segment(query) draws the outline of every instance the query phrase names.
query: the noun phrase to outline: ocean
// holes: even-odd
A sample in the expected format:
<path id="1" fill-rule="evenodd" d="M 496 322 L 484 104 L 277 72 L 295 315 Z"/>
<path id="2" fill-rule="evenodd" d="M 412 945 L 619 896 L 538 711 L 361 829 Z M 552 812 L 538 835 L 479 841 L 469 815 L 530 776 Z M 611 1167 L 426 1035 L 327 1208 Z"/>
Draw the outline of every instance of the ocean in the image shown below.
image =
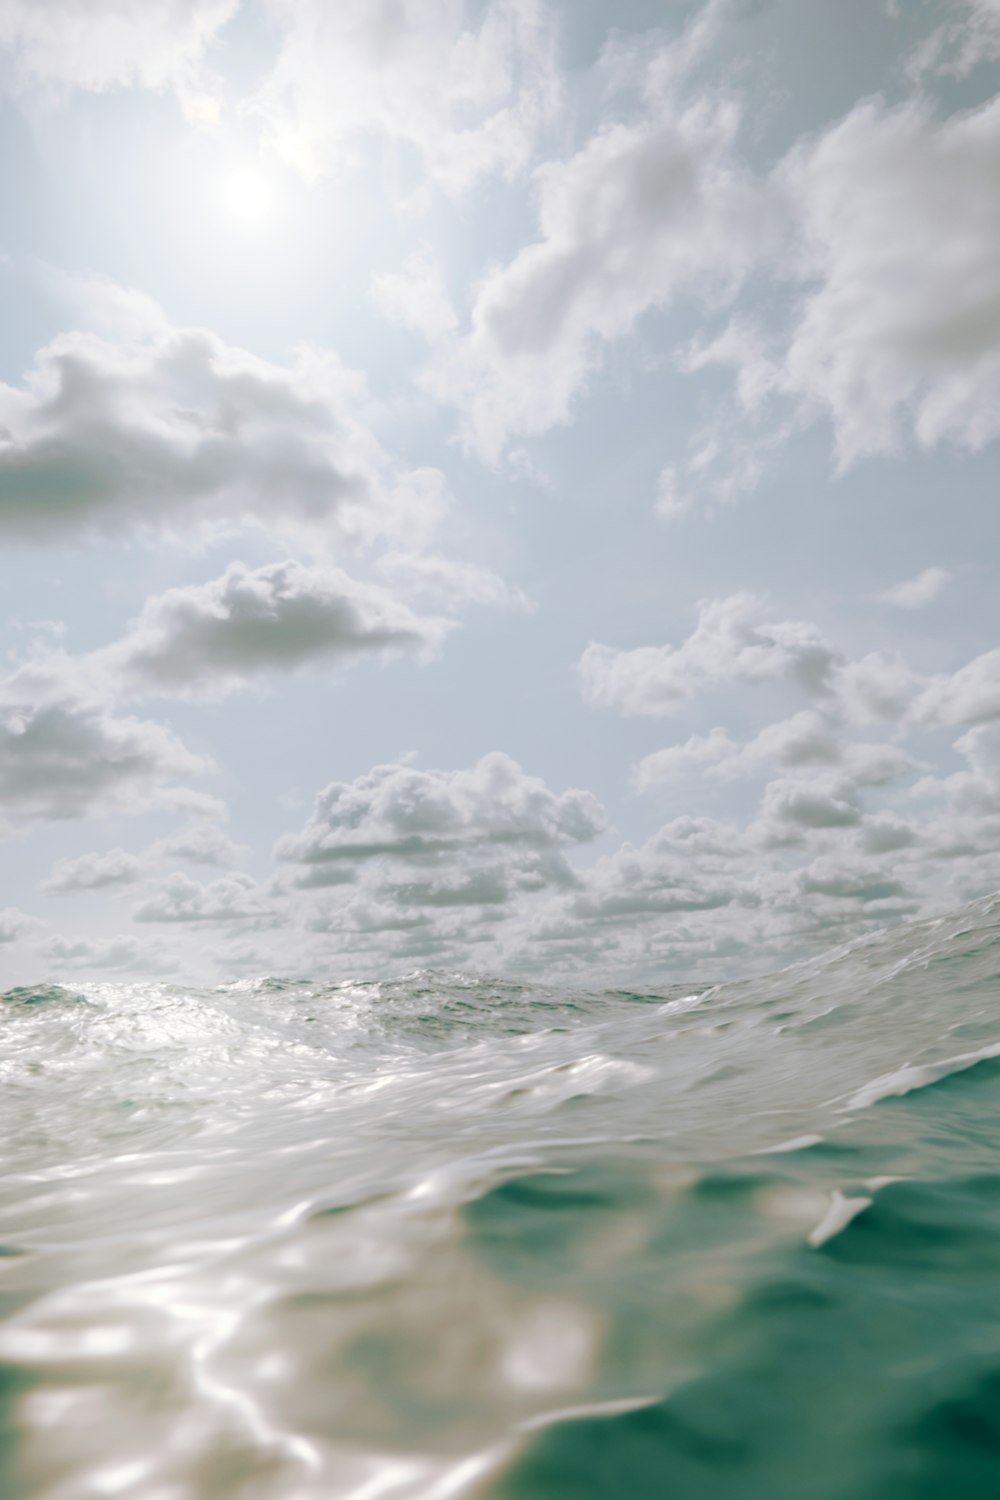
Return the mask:
<path id="1" fill-rule="evenodd" d="M 15 1500 L 647 1500 L 994 1500 L 1000 1493 L 1000 897 L 944 917 L 880 933 L 763 979 L 643 993 L 575 991 L 434 970 L 371 983 L 269 978 L 206 989 L 165 982 L 21 988 L 3 995 L 0 1061 L 0 1497 Z"/>

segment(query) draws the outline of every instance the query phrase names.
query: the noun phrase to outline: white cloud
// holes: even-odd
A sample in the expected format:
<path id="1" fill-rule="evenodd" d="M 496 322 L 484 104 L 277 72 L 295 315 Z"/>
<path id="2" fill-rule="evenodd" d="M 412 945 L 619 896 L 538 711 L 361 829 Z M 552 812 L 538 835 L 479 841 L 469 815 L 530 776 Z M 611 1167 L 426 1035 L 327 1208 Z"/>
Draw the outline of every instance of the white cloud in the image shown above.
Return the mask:
<path id="1" fill-rule="evenodd" d="M 372 279 L 372 295 L 376 306 L 384 318 L 390 323 L 419 333 L 432 344 L 450 335 L 457 326 L 458 319 L 437 269 L 425 253 L 416 253 L 406 258 L 399 271 L 378 273 Z"/>
<path id="2" fill-rule="evenodd" d="M 643 757 L 637 769 L 637 784 L 643 788 L 702 771 L 726 762 L 739 753 L 739 746 L 724 729 L 716 725 L 707 735 L 693 734 L 684 744 L 677 744 Z"/>
<path id="3" fill-rule="evenodd" d="M 463 851 L 505 848 L 543 853 L 593 839 L 603 828 L 603 812 L 591 793 L 575 790 L 556 795 L 538 778 L 527 775 L 515 761 L 495 751 L 470 768 L 452 772 L 426 771 L 407 765 L 381 765 L 352 783 L 334 782 L 319 795 L 313 815 L 301 833 L 282 837 L 275 850 L 279 858 L 310 866 L 363 861 L 385 857 L 405 861 L 433 860 Z"/>
<path id="4" fill-rule="evenodd" d="M 691 372 L 718 365 L 734 373 L 736 404 L 712 423 L 720 437 L 707 470 L 698 468 L 698 448 L 686 464 L 669 463 L 657 509 L 669 517 L 689 508 L 695 496 L 722 504 L 755 487 L 768 456 L 807 422 L 825 417 L 832 425 L 840 470 L 870 455 L 899 453 L 913 442 L 926 449 L 946 442 L 967 450 L 981 450 L 1000 433 L 1000 205 L 989 187 L 1000 171 L 1000 100 L 942 117 L 925 98 L 891 107 L 880 99 L 859 104 L 831 128 L 798 142 L 756 190 L 784 222 L 784 252 L 765 263 L 778 295 L 765 321 L 748 306 L 740 307 L 726 328 L 694 340 L 681 363 Z"/>
<path id="5" fill-rule="evenodd" d="M 0 945 L 16 941 L 32 928 L 39 925 L 35 919 L 15 908 L 0 909 Z"/>
<path id="6" fill-rule="evenodd" d="M 116 811 L 136 812 L 168 804 L 173 794 L 187 790 L 173 786 L 176 779 L 206 773 L 211 764 L 189 752 L 171 732 L 157 723 L 115 715 L 98 703 L 75 701 L 69 696 L 17 700 L 15 677 L 7 683 L 0 712 L 0 826 L 14 827 L 41 820 L 55 820 Z"/>
<path id="7" fill-rule="evenodd" d="M 983 722 L 1000 716 L 1000 649 L 994 649 L 978 656 L 954 673 L 937 675 L 929 679 L 926 686 L 914 704 L 913 717 L 917 723 L 951 725 Z"/>
<path id="8" fill-rule="evenodd" d="M 453 605 L 468 603 L 531 610 L 534 606 L 521 589 L 508 583 L 495 572 L 474 564 L 431 554 L 399 553 L 385 553 L 379 560 L 379 569 L 409 592 Z"/>
<path id="9" fill-rule="evenodd" d="M 747 742 L 740 746 L 723 728 L 716 726 L 706 735 L 694 734 L 685 742 L 645 756 L 637 768 L 637 784 L 644 789 L 694 772 L 725 781 L 757 774 L 771 764 L 793 773 L 840 769 L 860 786 L 884 785 L 918 770 L 918 764 L 897 745 L 848 741 L 844 736 L 845 721 L 841 705 L 834 701 L 824 713 L 810 708 L 766 726 Z"/>
<path id="10" fill-rule="evenodd" d="M 110 969 L 159 974 L 175 972 L 179 967 L 179 959 L 157 943 L 145 943 L 131 936 L 122 936 L 96 939 L 56 935 L 51 938 L 44 948 L 46 956 L 64 969 L 94 970 L 100 975 Z"/>
<path id="11" fill-rule="evenodd" d="M 862 815 L 856 786 L 850 781 L 829 777 L 815 777 L 810 780 L 783 778 L 770 782 L 765 789 L 758 816 L 753 827 L 754 834 L 764 846 L 801 843 L 811 831 L 852 827 L 861 823 Z"/>
<path id="12" fill-rule="evenodd" d="M 88 853 L 73 859 L 59 860 L 39 889 L 47 894 L 57 895 L 119 887 L 132 884 L 139 878 L 142 868 L 141 861 L 119 847 L 102 852 Z"/>
<path id="13" fill-rule="evenodd" d="M 696 630 L 679 646 L 646 646 L 624 651 L 594 642 L 583 653 L 578 667 L 584 699 L 593 704 L 615 708 L 626 714 L 658 716 L 673 713 L 708 684 L 731 681 L 761 681 L 771 678 L 787 678 L 812 695 L 830 692 L 840 657 L 815 626 L 803 621 L 760 622 L 764 601 L 745 592 L 700 604 Z"/>
<path id="14" fill-rule="evenodd" d="M 906 884 L 893 876 L 891 867 L 847 858 L 826 858 L 820 857 L 796 874 L 799 887 L 805 895 L 817 895 L 837 901 L 848 901 L 865 903 L 882 902 L 908 895 Z"/>
<path id="15" fill-rule="evenodd" d="M 354 164 L 365 136 L 378 133 L 415 149 L 427 174 L 447 191 L 462 191 L 486 173 L 511 175 L 524 167 L 539 132 L 552 117 L 560 98 L 550 21 L 541 0 L 494 0 L 479 8 L 460 0 L 341 0 L 270 0 L 270 8 L 284 31 L 280 55 L 253 102 L 270 148 L 309 178 Z"/>
<path id="16" fill-rule="evenodd" d="M 104 672 L 123 692 L 219 698 L 266 670 L 292 669 L 313 662 L 347 659 L 361 654 L 388 653 L 408 649 L 431 653 L 442 641 L 447 625 L 443 620 L 419 617 L 384 589 L 356 581 L 338 569 L 309 567 L 288 560 L 254 569 L 232 562 L 224 575 L 206 584 L 175 588 L 148 600 L 134 626 L 122 640 L 90 658 L 91 667 Z"/>
<path id="17" fill-rule="evenodd" d="M 388 530 L 397 546 L 409 539 L 422 543 L 442 512 L 446 500 L 443 476 L 435 469 L 404 470 L 385 453 L 363 421 L 364 383 L 328 353 L 300 348 L 290 365 L 277 365 L 229 345 L 207 331 L 164 328 L 114 343 L 87 333 L 63 334 L 41 351 L 21 388 L 0 384 L 0 533 L 43 540 L 85 530 L 119 533 L 152 528 L 173 529 L 177 535 L 224 522 L 249 521 L 322 547 L 338 540 L 365 541 Z"/>
<path id="18" fill-rule="evenodd" d="M 133 908 L 134 921 L 149 923 L 209 923 L 254 922 L 273 925 L 280 920 L 273 903 L 251 877 L 237 873 L 229 873 L 203 885 L 181 873 L 175 873 L 160 888 Z"/>
<path id="19" fill-rule="evenodd" d="M 145 853 L 150 860 L 185 860 L 200 865 L 225 867 L 240 862 L 248 851 L 242 846 L 235 843 L 215 824 L 199 823 L 184 828 L 155 842 Z"/>
<path id="20" fill-rule="evenodd" d="M 884 722 L 910 729 L 922 725 L 972 724 L 1000 716 L 1000 649 L 985 652 L 951 673 L 922 674 L 897 653 L 874 651 L 854 660 L 847 658 L 809 621 L 768 621 L 763 600 L 746 592 L 700 603 L 695 631 L 678 645 L 644 646 L 623 650 L 599 643 L 588 645 L 577 666 L 584 700 L 625 714 L 657 717 L 675 714 L 703 692 L 722 684 L 783 681 L 816 701 L 831 726 Z M 717 738 L 712 747 L 722 773 L 733 767 L 743 771 L 751 760 L 797 753 L 821 758 L 826 752 L 812 742 L 816 734 L 825 739 L 820 719 L 799 717 L 771 727 L 759 743 L 741 750 L 739 760 L 722 758 L 722 742 Z M 785 750 L 771 740 L 790 733 L 807 741 L 796 752 L 791 744 Z M 675 746 L 665 760 L 653 763 L 645 774 L 657 780 L 656 763 L 670 776 Z M 688 759 L 705 749 L 694 742 L 686 754 Z"/>
<path id="21" fill-rule="evenodd" d="M 931 602 L 941 594 L 951 580 L 951 574 L 943 567 L 933 566 L 924 570 L 913 578 L 902 581 L 880 595 L 881 601 L 907 610 L 919 608 Z"/>
<path id="22" fill-rule="evenodd" d="M 538 167 L 540 238 L 483 280 L 473 307 L 471 332 L 439 356 L 425 380 L 434 395 L 461 408 L 468 440 L 488 459 L 496 460 L 511 434 L 536 434 L 568 419 L 575 399 L 600 363 L 605 345 L 631 332 L 644 312 L 668 306 L 681 292 L 731 293 L 759 250 L 768 219 L 767 198 L 736 168 L 731 151 L 739 119 L 732 106 L 704 101 L 681 110 L 671 104 L 639 125 L 616 123 L 602 129 L 571 159 Z"/>
<path id="23" fill-rule="evenodd" d="M 190 114 L 210 114 L 215 92 L 214 82 L 203 66 L 204 54 L 218 33 L 238 8 L 239 0 L 86 0 L 5 0 L 0 10 L 0 49 L 12 52 L 18 72 L 25 78 L 97 92 L 133 85 L 156 89 L 174 85 Z"/>
<path id="24" fill-rule="evenodd" d="M 892 110 L 878 103 L 864 103 L 818 139 L 796 147 L 778 174 L 801 235 L 800 274 L 809 289 L 784 356 L 778 382 L 789 392 L 815 403 L 832 418 L 842 464 L 867 454 L 893 451 L 909 432 L 925 447 L 947 439 L 967 448 L 980 448 L 1000 433 L 1000 201 L 988 188 L 1000 172 L 1000 99 L 979 108 L 939 120 L 925 102 L 910 102 Z"/>
<path id="25" fill-rule="evenodd" d="M 960 77 L 967 75 L 978 64 L 1000 57 L 1000 5 L 997 0 L 950 0 L 954 17 L 939 26 L 919 45 L 910 59 L 907 70 L 913 79 L 919 81 L 927 74 L 935 72 Z"/>

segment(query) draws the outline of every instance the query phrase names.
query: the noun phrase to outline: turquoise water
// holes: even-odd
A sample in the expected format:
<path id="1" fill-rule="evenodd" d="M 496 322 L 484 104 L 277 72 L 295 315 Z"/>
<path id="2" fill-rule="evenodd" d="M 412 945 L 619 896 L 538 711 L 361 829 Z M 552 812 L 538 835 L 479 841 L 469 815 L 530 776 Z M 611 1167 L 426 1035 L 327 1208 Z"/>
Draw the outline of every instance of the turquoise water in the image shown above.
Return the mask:
<path id="1" fill-rule="evenodd" d="M 341 985 L 271 979 L 207 990 L 155 984 L 14 990 L 3 996 L 0 1110 L 4 1163 L 0 1194 L 0 1491 L 5 1500 L 341 1500 L 447 1500 L 597 1500 L 673 1496 L 686 1500 L 993 1500 L 1000 1492 L 1000 898 L 866 940 L 764 980 L 653 994 L 572 993 L 441 972 Z"/>

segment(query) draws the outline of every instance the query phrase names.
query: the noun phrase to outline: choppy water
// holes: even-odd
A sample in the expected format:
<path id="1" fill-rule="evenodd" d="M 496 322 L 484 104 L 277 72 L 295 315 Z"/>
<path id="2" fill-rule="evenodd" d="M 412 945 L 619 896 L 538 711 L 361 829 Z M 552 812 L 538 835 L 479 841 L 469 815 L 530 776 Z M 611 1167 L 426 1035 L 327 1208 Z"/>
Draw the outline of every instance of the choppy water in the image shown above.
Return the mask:
<path id="1" fill-rule="evenodd" d="M 653 995 L 571 994 L 439 972 L 353 986 L 269 980 L 204 991 L 157 984 L 10 991 L 0 1007 L 0 1120 L 5 1156 L 0 1199 L 0 1493 L 4 1500 L 380 1500 L 563 1500 L 933 1500 L 1000 1495 L 1000 897 L 947 918 L 881 935 L 765 980 Z"/>

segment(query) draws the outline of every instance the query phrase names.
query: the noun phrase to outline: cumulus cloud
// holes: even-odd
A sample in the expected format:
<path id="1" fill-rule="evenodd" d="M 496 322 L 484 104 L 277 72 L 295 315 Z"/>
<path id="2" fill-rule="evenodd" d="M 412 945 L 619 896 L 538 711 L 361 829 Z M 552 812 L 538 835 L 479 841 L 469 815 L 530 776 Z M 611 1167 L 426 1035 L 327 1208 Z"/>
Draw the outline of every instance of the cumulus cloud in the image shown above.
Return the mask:
<path id="1" fill-rule="evenodd" d="M 936 725 L 974 724 L 1000 717 L 1000 649 L 995 649 L 981 654 L 951 674 L 938 674 L 930 678 L 914 705 L 913 716 L 917 723 Z"/>
<path id="2" fill-rule="evenodd" d="M 518 962 L 519 933 L 528 913 L 536 912 L 553 894 L 578 890 L 581 878 L 567 857 L 571 848 L 594 840 L 604 829 L 604 812 L 592 794 L 574 789 L 557 793 L 501 752 L 493 752 L 471 767 L 449 772 L 398 765 L 380 766 L 351 783 L 335 783 L 322 793 L 305 828 L 278 841 L 275 854 L 290 870 L 272 884 L 277 891 L 312 890 L 322 894 L 300 919 L 317 941 L 317 962 L 382 969 L 432 963 L 500 970 Z"/>
<path id="3" fill-rule="evenodd" d="M 665 715 L 676 711 L 707 684 L 731 681 L 756 681 L 785 677 L 812 694 L 830 692 L 840 656 L 814 625 L 800 621 L 760 622 L 763 600 L 745 592 L 700 604 L 696 630 L 679 646 L 646 646 L 624 651 L 594 642 L 583 653 L 578 668 L 583 695 L 588 702 L 636 715 Z"/>
<path id="4" fill-rule="evenodd" d="M 365 541 L 389 529 L 397 545 L 408 536 L 422 542 L 441 514 L 446 498 L 443 478 L 437 469 L 403 470 L 389 458 L 358 414 L 365 401 L 363 382 L 328 353 L 300 348 L 290 365 L 278 365 L 227 344 L 208 331 L 165 327 L 114 342 L 86 333 L 64 333 L 40 352 L 21 387 L 0 384 L 0 534 L 42 540 L 90 530 L 119 533 L 151 528 L 183 530 L 245 520 L 294 536 L 308 535 L 315 545 L 336 540 Z"/>
<path id="5" fill-rule="evenodd" d="M 926 569 L 914 577 L 902 581 L 878 596 L 884 602 L 908 610 L 919 608 L 931 602 L 941 594 L 951 580 L 951 574 L 945 568 L 934 566 Z"/>
<path id="6" fill-rule="evenodd" d="M 1000 209 L 989 187 L 1000 169 L 1000 100 L 943 116 L 925 96 L 892 106 L 878 99 L 859 104 L 831 127 L 798 141 L 777 166 L 756 180 L 753 192 L 782 231 L 782 254 L 765 254 L 760 266 L 773 285 L 768 314 L 741 302 L 725 327 L 697 337 L 680 353 L 679 366 L 690 373 L 720 366 L 734 374 L 736 399 L 692 439 L 688 458 L 665 464 L 654 509 L 670 518 L 700 504 L 727 503 L 754 489 L 772 456 L 806 421 L 829 420 L 841 471 L 870 455 L 900 453 L 914 442 L 924 449 L 947 443 L 968 450 L 982 449 L 1000 433 Z M 970 24 L 961 31 L 966 43 L 984 47 L 991 36 L 1000 56 L 1000 14 L 990 0 L 969 0 Z"/>
<path id="7" fill-rule="evenodd" d="M 225 867 L 239 862 L 248 852 L 244 847 L 235 843 L 216 824 L 203 822 L 190 825 L 155 842 L 146 852 L 146 857 L 152 860 L 185 860 L 200 865 Z"/>
<path id="8" fill-rule="evenodd" d="M 631 332 L 644 312 L 668 306 L 680 293 L 732 291 L 759 251 L 768 217 L 766 200 L 737 167 L 731 154 L 739 117 L 731 105 L 706 101 L 681 109 L 672 106 L 634 125 L 618 122 L 601 129 L 574 157 L 537 168 L 540 238 L 482 281 L 472 312 L 471 331 L 439 357 L 426 378 L 433 394 L 460 407 L 469 441 L 486 457 L 495 461 L 511 434 L 536 434 L 568 419 L 575 399 L 600 362 L 605 345 Z"/>
<path id="9" fill-rule="evenodd" d="M 385 857 L 406 861 L 435 860 L 461 851 L 503 848 L 545 852 L 589 841 L 603 829 L 603 811 L 591 793 L 575 790 L 556 795 L 538 778 L 527 775 L 515 761 L 495 751 L 470 768 L 451 772 L 426 771 L 407 765 L 381 765 L 352 783 L 334 782 L 320 794 L 310 821 L 300 833 L 283 837 L 276 847 L 277 858 L 309 866 L 365 861 Z"/>
<path id="10" fill-rule="evenodd" d="M 49 875 L 39 888 L 45 893 L 51 895 L 71 894 L 133 884 L 140 877 L 142 866 L 140 859 L 120 848 L 115 848 L 102 852 L 88 853 L 73 859 L 64 859 L 57 862 Z"/>
<path id="11" fill-rule="evenodd" d="M 319 0 L 268 0 L 283 33 L 280 55 L 253 102 L 269 148 L 309 178 L 353 165 L 365 136 L 376 132 L 416 150 L 426 173 L 446 191 L 462 191 L 485 174 L 511 175 L 524 167 L 540 131 L 551 120 L 560 98 L 550 18 L 541 0 L 492 0 L 482 7 L 455 0 L 426 5 L 419 0 L 341 0 L 334 6 Z"/>
<path id="12" fill-rule="evenodd" d="M 501 756 L 462 773 L 420 772 L 409 766 L 378 767 L 366 777 L 326 789 L 305 829 L 280 841 L 276 852 L 293 872 L 276 890 L 329 888 L 299 919 L 315 945 L 316 960 L 348 972 L 423 963 L 578 977 L 639 972 L 648 976 L 709 978 L 773 965 L 913 914 L 980 894 L 1000 879 L 1000 726 L 988 723 L 967 731 L 954 745 L 968 769 L 945 776 L 928 776 L 900 744 L 856 741 L 834 697 L 827 708 L 806 710 L 764 728 L 741 745 L 723 730 L 692 737 L 677 748 L 675 774 L 721 778 L 766 773 L 767 778 L 742 818 L 674 817 L 643 842 L 568 865 L 565 850 L 594 839 L 603 826 L 597 805 L 579 793 L 555 794 Z M 916 801 L 943 806 L 941 815 L 916 817 Z"/>
<path id="13" fill-rule="evenodd" d="M 697 773 L 723 781 L 753 775 L 772 765 L 793 772 L 840 768 L 860 786 L 884 785 L 917 770 L 919 765 L 896 744 L 853 742 L 844 736 L 845 723 L 834 702 L 829 712 L 808 709 L 766 726 L 742 746 L 718 725 L 707 735 L 693 734 L 687 741 L 650 754 L 640 761 L 635 779 L 641 789 Z"/>
<path id="14" fill-rule="evenodd" d="M 945 441 L 978 450 L 1000 434 L 1000 206 L 986 186 L 1000 171 L 1000 100 L 942 118 L 920 98 L 892 108 L 880 101 L 862 103 L 829 130 L 796 145 L 772 176 L 773 188 L 782 195 L 795 253 L 772 267 L 777 278 L 798 292 L 784 327 L 755 328 L 742 319 L 691 353 L 693 368 L 715 363 L 734 369 L 743 406 L 755 410 L 769 395 L 789 398 L 803 414 L 825 415 L 833 425 L 839 463 L 843 468 L 865 456 L 897 452 L 909 438 L 926 448 Z"/>
<path id="15" fill-rule="evenodd" d="M 702 773 L 730 761 L 739 754 L 739 744 L 723 729 L 717 725 L 706 735 L 694 734 L 686 741 L 652 753 L 644 757 L 637 768 L 637 783 L 641 789 L 694 773 Z"/>
<path id="16" fill-rule="evenodd" d="M 175 873 L 160 888 L 133 908 L 133 920 L 146 923 L 210 923 L 251 922 L 273 925 L 281 920 L 273 903 L 251 877 L 237 873 L 227 874 L 202 885 L 181 873 Z"/>
<path id="17" fill-rule="evenodd" d="M 303 889 L 327 889 L 324 899 L 304 916 L 308 931 L 323 935 L 326 953 L 372 964 L 372 935 L 378 933 L 380 963 L 442 963 L 502 967 L 508 956 L 505 944 L 524 914 L 553 892 L 575 890 L 580 880 L 565 855 L 571 847 L 594 840 L 604 827 L 603 812 L 593 795 L 573 789 L 559 794 L 496 751 L 469 768 L 451 772 L 423 771 L 408 765 L 384 765 L 351 783 L 337 783 L 323 791 L 304 830 L 278 841 L 276 856 L 293 867 L 292 884 Z"/>
<path id="18" fill-rule="evenodd" d="M 105 938 L 93 938 L 56 935 L 49 940 L 44 949 L 45 956 L 63 969 L 93 970 L 100 974 L 112 969 L 145 973 L 162 974 L 175 972 L 179 966 L 178 958 L 156 943 L 146 943 L 128 935 Z"/>
<path id="19" fill-rule="evenodd" d="M 37 920 L 15 908 L 0 909 L 0 944 L 4 944 L 17 941 L 26 932 L 38 925 Z"/>
<path id="20" fill-rule="evenodd" d="M 447 626 L 444 620 L 420 617 L 382 588 L 354 580 L 337 568 L 309 567 L 288 560 L 254 569 L 233 562 L 222 577 L 205 584 L 175 588 L 148 600 L 139 618 L 124 639 L 90 658 L 90 668 L 105 672 L 123 693 L 219 698 L 265 670 L 289 670 L 306 664 L 409 649 L 430 653 L 441 643 Z"/>
<path id="21" fill-rule="evenodd" d="M 851 660 L 828 641 L 816 624 L 802 620 L 768 621 L 765 600 L 743 593 L 701 603 L 695 630 L 677 646 L 663 645 L 620 649 L 596 642 L 588 646 L 577 663 L 581 690 L 586 702 L 630 715 L 654 717 L 674 715 L 704 692 L 722 684 L 782 681 L 815 701 L 821 717 L 791 719 L 771 728 L 758 744 L 740 750 L 739 767 L 742 771 L 752 759 L 794 757 L 824 758 L 828 752 L 821 747 L 831 725 L 893 723 L 907 730 L 920 726 L 984 722 L 1000 714 L 1000 649 L 985 652 L 950 673 L 927 674 L 914 669 L 898 652 L 875 651 Z M 673 775 L 676 768 L 699 761 L 717 761 L 721 773 L 738 765 L 716 730 L 710 745 L 693 739 L 686 747 L 672 747 L 640 773 L 653 780 Z M 792 736 L 784 749 L 775 738 Z"/>
<path id="22" fill-rule="evenodd" d="M 910 830 L 901 820 L 871 819 L 857 807 L 852 790 L 830 781 L 809 787 L 798 781 L 773 783 L 764 795 L 763 810 L 744 827 L 704 817 L 673 819 L 638 846 L 627 844 L 581 873 L 578 889 L 554 896 L 524 924 L 518 936 L 520 962 L 537 961 L 545 972 L 605 972 L 637 966 L 646 974 L 693 975 L 703 981 L 732 972 L 744 974 L 910 915 L 922 907 L 930 867 Z M 864 844 L 870 824 L 884 835 L 881 844 Z"/>
<path id="23" fill-rule="evenodd" d="M 804 835 L 813 830 L 853 827 L 860 823 L 862 815 L 856 787 L 853 783 L 827 777 L 808 780 L 781 778 L 769 783 L 765 790 L 755 828 L 762 843 L 780 845 L 802 843 Z"/>
<path id="24" fill-rule="evenodd" d="M 184 791 L 173 784 L 179 779 L 210 771 L 210 762 L 189 752 L 172 732 L 156 723 L 114 714 L 101 704 L 79 701 L 68 696 L 19 700 L 12 688 L 16 678 L 8 682 L 4 701 L 0 700 L 0 825 L 8 829 L 36 821 L 65 819 L 115 811 L 137 812 L 168 803 L 173 794 Z"/>

